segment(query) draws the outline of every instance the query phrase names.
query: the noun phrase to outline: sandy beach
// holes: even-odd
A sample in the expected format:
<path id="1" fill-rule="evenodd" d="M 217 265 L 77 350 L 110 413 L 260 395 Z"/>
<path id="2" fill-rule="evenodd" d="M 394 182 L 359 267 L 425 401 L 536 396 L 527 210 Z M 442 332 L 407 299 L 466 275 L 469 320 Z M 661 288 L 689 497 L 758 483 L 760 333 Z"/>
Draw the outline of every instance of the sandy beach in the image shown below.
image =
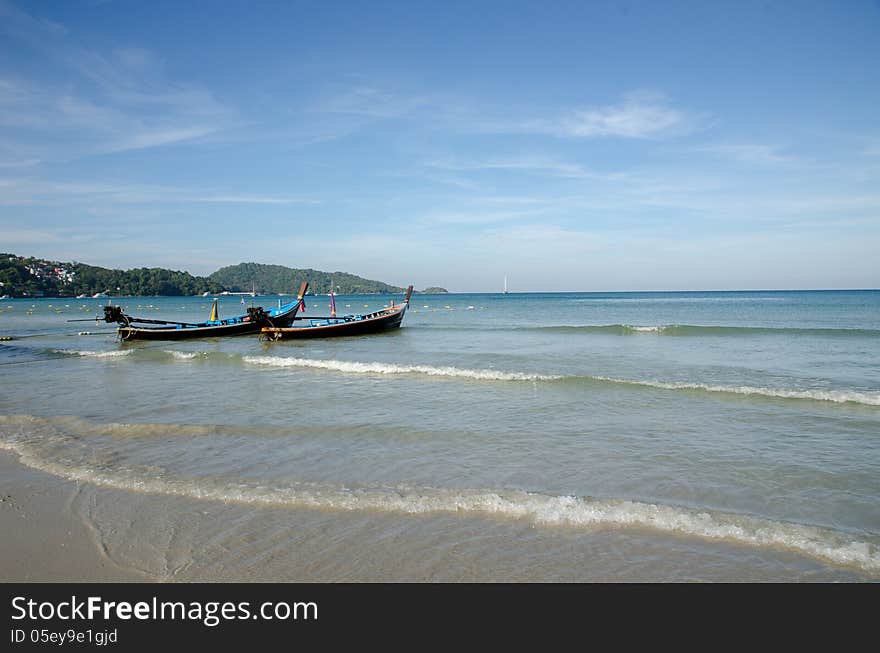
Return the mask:
<path id="1" fill-rule="evenodd" d="M 0 578 L 5 582 L 131 582 L 152 580 L 139 573 L 119 567 L 101 553 L 100 546 L 92 536 L 89 527 L 71 513 L 68 507 L 79 490 L 76 483 L 31 469 L 19 463 L 16 455 L 0 451 L 0 530 L 3 534 L 0 550 Z"/>

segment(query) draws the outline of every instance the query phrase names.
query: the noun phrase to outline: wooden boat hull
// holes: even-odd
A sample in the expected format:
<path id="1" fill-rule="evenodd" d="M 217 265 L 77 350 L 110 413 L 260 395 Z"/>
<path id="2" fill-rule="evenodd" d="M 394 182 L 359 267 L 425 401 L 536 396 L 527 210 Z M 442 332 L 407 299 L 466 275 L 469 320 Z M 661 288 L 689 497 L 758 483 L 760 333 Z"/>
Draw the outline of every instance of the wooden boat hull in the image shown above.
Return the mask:
<path id="1" fill-rule="evenodd" d="M 311 324 L 298 327 L 280 328 L 263 327 L 260 333 L 261 339 L 271 340 L 340 337 L 357 336 L 382 332 L 395 329 L 400 327 L 407 308 L 407 303 L 400 306 L 364 316 L 355 316 L 326 320 L 313 320 Z"/>
<path id="2" fill-rule="evenodd" d="M 197 338 L 223 337 L 258 333 L 262 327 L 262 324 L 239 323 L 230 325 L 205 326 L 162 328 L 120 327 L 116 330 L 121 340 L 177 340 Z"/>

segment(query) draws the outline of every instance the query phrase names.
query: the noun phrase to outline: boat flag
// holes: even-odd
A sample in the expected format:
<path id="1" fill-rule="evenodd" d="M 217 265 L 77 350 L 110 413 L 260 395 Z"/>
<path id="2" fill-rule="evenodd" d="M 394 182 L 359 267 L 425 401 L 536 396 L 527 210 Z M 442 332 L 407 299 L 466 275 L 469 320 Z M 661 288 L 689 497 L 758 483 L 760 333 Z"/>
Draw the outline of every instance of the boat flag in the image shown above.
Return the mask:
<path id="1" fill-rule="evenodd" d="M 306 293 L 308 289 L 308 282 L 303 282 L 297 297 L 299 301 L 297 307 L 297 311 L 305 312 L 306 307 L 304 299 Z"/>
<path id="2" fill-rule="evenodd" d="M 209 321 L 215 321 L 219 319 L 218 303 L 218 299 L 214 297 Z"/>
<path id="3" fill-rule="evenodd" d="M 331 291 L 329 297 L 330 295 L 330 301 L 331 317 L 336 317 L 335 297 L 332 291 Z"/>

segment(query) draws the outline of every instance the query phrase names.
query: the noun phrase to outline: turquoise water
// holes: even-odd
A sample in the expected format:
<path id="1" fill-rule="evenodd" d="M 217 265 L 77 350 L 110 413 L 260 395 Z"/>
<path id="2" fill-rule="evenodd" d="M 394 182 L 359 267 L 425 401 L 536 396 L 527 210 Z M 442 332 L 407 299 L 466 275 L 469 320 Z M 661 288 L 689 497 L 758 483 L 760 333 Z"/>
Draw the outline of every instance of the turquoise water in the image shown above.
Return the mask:
<path id="1" fill-rule="evenodd" d="M 66 322 L 100 313 L 100 300 L 49 299 L 0 301 L 0 346 L 0 445 L 32 467 L 78 482 L 79 489 L 69 509 L 90 525 L 100 549 L 115 562 L 160 580 L 875 581 L 880 577 L 880 291 L 617 293 L 416 295 L 400 331 L 359 338 L 263 343 L 256 336 L 176 342 L 118 343 L 108 324 Z M 188 321 L 207 318 L 212 298 L 117 298 L 131 315 Z M 397 297 L 355 296 L 337 298 L 339 312 L 375 311 Z M 325 315 L 329 298 L 309 297 L 306 315 Z M 241 313 L 239 298 L 222 298 L 220 316 Z M 265 296 L 255 302 L 271 308 L 279 298 Z"/>

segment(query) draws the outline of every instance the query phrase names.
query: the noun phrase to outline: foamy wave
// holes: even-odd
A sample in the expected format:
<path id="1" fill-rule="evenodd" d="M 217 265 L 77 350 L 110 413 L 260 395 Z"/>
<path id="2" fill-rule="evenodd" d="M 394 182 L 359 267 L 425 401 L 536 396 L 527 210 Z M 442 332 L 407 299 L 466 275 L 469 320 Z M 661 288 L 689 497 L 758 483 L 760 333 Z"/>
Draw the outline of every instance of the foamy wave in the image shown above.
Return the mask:
<path id="1" fill-rule="evenodd" d="M 675 328 L 674 325 L 644 325 L 610 324 L 608 325 L 566 325 L 525 327 L 527 330 L 534 331 L 579 334 L 577 333 L 588 334 L 635 335 L 646 333 L 661 334 L 670 329 Z"/>
<path id="2" fill-rule="evenodd" d="M 525 327 L 529 330 L 548 332 L 594 334 L 631 335 L 646 333 L 660 334 L 668 336 L 691 337 L 721 336 L 725 337 L 778 336 L 798 337 L 803 336 L 842 337 L 880 337 L 880 330 L 852 328 L 742 326 L 724 325 L 698 325 L 678 324 L 648 325 L 608 324 L 606 325 L 566 325 Z"/>
<path id="3" fill-rule="evenodd" d="M 838 565 L 855 567 L 870 573 L 880 573 L 880 547 L 875 543 L 856 540 L 844 534 L 827 529 L 718 512 L 697 511 L 681 507 L 622 500 L 601 500 L 570 496 L 555 496 L 519 491 L 479 490 L 400 486 L 392 488 L 353 488 L 305 483 L 279 487 L 243 483 L 225 484 L 217 481 L 161 478 L 117 465 L 112 472 L 76 464 L 67 459 L 47 460 L 21 440 L 0 441 L 0 448 L 15 452 L 24 465 L 67 479 L 113 489 L 142 493 L 179 496 L 193 499 L 248 505 L 348 511 L 375 511 L 404 514 L 450 513 L 528 521 L 539 526 L 581 528 L 636 528 L 653 530 L 665 534 L 728 542 L 749 546 L 781 548 Z"/>
<path id="4" fill-rule="evenodd" d="M 319 369 L 358 374 L 420 374 L 428 376 L 498 381 L 542 381 L 595 382 L 671 390 L 686 390 L 777 398 L 847 403 L 880 406 L 880 392 L 847 390 L 796 390 L 766 387 L 740 386 L 697 383 L 626 379 L 603 376 L 569 376 L 538 374 L 480 369 L 468 369 L 445 366 L 405 365 L 373 362 L 369 363 L 346 361 L 266 356 L 244 356 L 243 361 L 253 364 L 278 367 L 294 367 Z"/>
<path id="5" fill-rule="evenodd" d="M 310 368 L 360 374 L 382 374 L 386 375 L 403 374 L 419 374 L 440 377 L 452 377 L 479 380 L 512 381 L 530 381 L 557 380 L 564 377 L 557 376 L 488 370 L 476 370 L 445 366 L 404 365 L 374 362 L 366 363 L 362 362 L 266 356 L 245 356 L 243 360 L 249 363 L 269 366 Z"/>
<path id="6" fill-rule="evenodd" d="M 732 386 L 696 383 L 628 380 L 608 377 L 597 376 L 592 378 L 617 384 L 630 385 L 675 390 L 692 390 L 719 393 L 764 396 L 764 397 L 821 401 L 840 403 L 855 403 L 876 406 L 880 406 L 880 392 L 868 392 L 849 390 L 793 390 L 777 388 L 745 386 Z"/>
<path id="7" fill-rule="evenodd" d="M 200 352 L 187 352 L 168 350 L 162 350 L 166 353 L 170 355 L 175 359 L 180 360 L 190 360 L 194 359 L 199 356 L 203 356 L 204 354 Z"/>
<path id="8" fill-rule="evenodd" d="M 125 356 L 131 354 L 132 350 L 121 350 L 103 351 L 83 350 L 62 349 L 54 351 L 62 354 L 74 356 L 104 358 Z"/>
<path id="9" fill-rule="evenodd" d="M 660 333 L 664 331 L 667 327 L 662 325 L 654 326 L 642 326 L 624 325 L 628 328 L 635 332 L 640 333 Z"/>

